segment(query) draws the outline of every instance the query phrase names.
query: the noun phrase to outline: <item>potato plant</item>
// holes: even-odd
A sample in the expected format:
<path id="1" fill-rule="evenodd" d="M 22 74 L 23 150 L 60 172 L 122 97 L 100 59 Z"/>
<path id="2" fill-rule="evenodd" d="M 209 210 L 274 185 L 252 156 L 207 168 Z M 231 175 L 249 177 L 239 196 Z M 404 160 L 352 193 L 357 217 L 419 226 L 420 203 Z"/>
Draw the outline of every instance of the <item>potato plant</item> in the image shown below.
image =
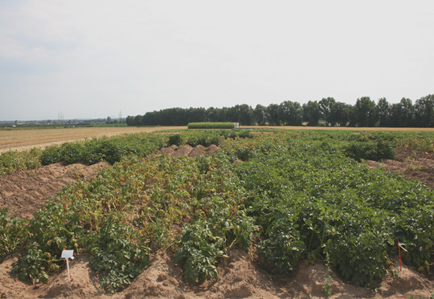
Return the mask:
<path id="1" fill-rule="evenodd" d="M 140 235 L 129 226 L 122 222 L 122 217 L 109 215 L 101 225 L 101 229 L 94 242 L 88 245 L 92 256 L 90 262 L 91 268 L 100 273 L 101 279 L 101 287 L 112 293 L 122 290 L 125 286 L 129 285 L 136 276 L 148 265 L 149 259 L 149 250 L 144 241 L 140 240 Z"/>
<path id="2" fill-rule="evenodd" d="M 50 146 L 42 152 L 41 161 L 42 165 L 48 165 L 54 163 L 61 162 L 66 165 L 70 164 L 81 163 L 88 165 L 94 164 L 102 161 L 106 161 L 112 164 L 119 161 L 124 157 L 130 155 L 144 157 L 156 151 L 165 145 L 166 141 L 163 136 L 146 134 L 131 134 L 122 136 L 95 138 L 81 142 L 64 143 L 60 146 Z"/>

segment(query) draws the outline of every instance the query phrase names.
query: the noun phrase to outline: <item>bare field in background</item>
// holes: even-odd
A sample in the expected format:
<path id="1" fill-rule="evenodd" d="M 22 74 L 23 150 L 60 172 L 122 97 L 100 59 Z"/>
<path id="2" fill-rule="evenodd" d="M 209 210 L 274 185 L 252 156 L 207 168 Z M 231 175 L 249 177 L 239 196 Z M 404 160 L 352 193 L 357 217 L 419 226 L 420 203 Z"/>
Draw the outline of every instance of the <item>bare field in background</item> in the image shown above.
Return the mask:
<path id="1" fill-rule="evenodd" d="M 111 136 L 123 134 L 127 134 L 145 132 L 151 132 L 174 129 L 185 129 L 188 127 L 93 127 L 91 128 L 69 128 L 59 129 L 55 128 L 51 129 L 36 129 L 0 130 L 0 153 L 12 150 L 27 150 L 33 148 L 33 147 L 44 148 L 50 145 L 58 144 L 90 138 L 106 136 Z"/>
<path id="2" fill-rule="evenodd" d="M 82 140 L 88 138 L 145 132 L 153 132 L 166 130 L 187 129 L 187 127 L 95 127 L 91 128 L 38 129 L 0 130 L 0 153 L 12 150 L 27 150 L 34 147 L 43 148 L 51 145 L 60 144 L 67 142 Z M 271 127 L 267 126 L 244 126 L 241 128 L 260 129 L 277 129 L 300 130 L 357 130 L 361 131 L 370 130 L 399 131 L 434 131 L 434 128 L 379 128 L 375 127 L 371 128 L 339 127 L 311 127 L 289 126 L 275 126 Z"/>

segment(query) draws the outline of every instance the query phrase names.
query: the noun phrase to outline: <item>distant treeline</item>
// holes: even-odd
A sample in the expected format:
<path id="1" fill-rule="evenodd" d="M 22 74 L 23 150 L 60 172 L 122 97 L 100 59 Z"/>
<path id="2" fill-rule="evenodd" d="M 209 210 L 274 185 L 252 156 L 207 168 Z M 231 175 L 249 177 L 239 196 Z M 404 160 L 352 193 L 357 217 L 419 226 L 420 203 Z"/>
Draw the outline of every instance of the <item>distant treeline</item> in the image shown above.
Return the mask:
<path id="1" fill-rule="evenodd" d="M 434 127 L 434 94 L 420 98 L 413 103 L 409 98 L 403 98 L 399 103 L 391 104 L 384 98 L 379 99 L 377 103 L 368 97 L 360 97 L 354 105 L 338 102 L 333 98 L 324 98 L 319 101 L 310 101 L 302 105 L 298 102 L 286 101 L 279 104 L 271 104 L 267 106 L 259 105 L 254 108 L 246 104 L 220 108 L 171 108 L 158 111 L 148 112 L 144 115 L 128 116 L 126 122 L 128 126 L 185 126 L 191 122 L 238 122 L 242 125 L 298 126 L 303 125 L 315 126 L 319 125 L 372 127 L 376 126 L 383 127 Z"/>

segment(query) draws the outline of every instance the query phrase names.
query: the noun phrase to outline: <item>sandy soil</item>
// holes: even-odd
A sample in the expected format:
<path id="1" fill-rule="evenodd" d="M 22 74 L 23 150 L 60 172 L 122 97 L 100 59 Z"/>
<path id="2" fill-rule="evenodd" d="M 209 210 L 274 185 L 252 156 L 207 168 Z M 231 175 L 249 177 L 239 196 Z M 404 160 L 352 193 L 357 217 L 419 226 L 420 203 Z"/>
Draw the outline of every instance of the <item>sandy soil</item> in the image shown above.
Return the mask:
<path id="1" fill-rule="evenodd" d="M 328 274 L 327 268 L 320 262 L 309 265 L 302 265 L 291 276 L 271 276 L 257 265 L 254 249 L 248 253 L 238 250 L 232 250 L 228 258 L 219 267 L 219 275 L 217 279 L 200 284 L 187 283 L 182 277 L 182 270 L 175 264 L 172 252 L 154 252 L 151 257 L 151 265 L 140 274 L 129 287 L 117 294 L 106 294 L 99 286 L 98 280 L 89 267 L 89 255 L 84 253 L 76 257 L 71 263 L 71 273 L 72 281 L 68 280 L 66 267 L 59 273 L 50 278 L 49 284 L 33 286 L 22 282 L 11 272 L 12 265 L 17 259 L 17 253 L 8 257 L 0 264 L 0 298 L 17 299 L 37 298 L 174 298 L 178 299 L 201 298 L 323 298 L 325 294 L 323 288 L 331 289 L 331 298 L 411 298 L 428 298 L 434 290 L 434 282 L 423 275 L 404 265 L 400 272 L 399 263 L 396 259 L 391 268 L 393 275 L 389 274 L 376 292 L 363 288 L 355 287 L 342 281 L 335 273 Z M 97 170 L 107 165 L 103 163 L 91 166 L 73 165 L 65 167 L 55 164 L 31 171 L 27 171 L 0 177 L 0 207 L 11 206 L 15 209 L 14 214 L 31 218 L 34 212 L 39 209 L 44 201 L 59 191 L 63 185 L 78 179 L 89 179 L 96 174 Z M 385 167 L 393 171 L 403 171 L 405 176 L 411 178 L 417 176 L 431 184 L 432 178 L 414 174 L 423 171 L 418 163 L 430 170 L 434 164 L 434 155 L 404 150 L 398 150 L 397 160 L 380 163 L 367 161 L 372 167 Z M 161 149 L 161 152 L 172 156 L 186 155 L 195 156 L 214 153 L 218 148 L 213 146 L 207 148 L 200 146 L 193 148 L 189 146 L 175 147 Z"/>

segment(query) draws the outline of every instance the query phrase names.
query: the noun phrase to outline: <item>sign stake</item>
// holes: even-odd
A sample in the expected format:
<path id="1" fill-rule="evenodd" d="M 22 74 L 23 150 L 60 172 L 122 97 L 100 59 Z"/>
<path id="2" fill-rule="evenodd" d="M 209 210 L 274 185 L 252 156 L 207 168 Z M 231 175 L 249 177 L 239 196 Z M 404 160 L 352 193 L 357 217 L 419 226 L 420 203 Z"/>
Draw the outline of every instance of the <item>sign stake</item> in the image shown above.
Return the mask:
<path id="1" fill-rule="evenodd" d="M 68 281 L 72 281 L 71 274 L 70 275 L 69 259 L 74 259 L 73 254 L 74 250 L 68 250 L 64 249 L 62 252 L 61 257 L 66 259 L 68 275 Z"/>
<path id="2" fill-rule="evenodd" d="M 399 255 L 400 267 L 400 271 L 402 271 L 402 264 L 401 253 L 401 249 L 402 249 L 407 252 L 408 252 L 403 246 L 406 244 L 402 243 L 401 244 L 398 240 L 398 247 Z"/>

